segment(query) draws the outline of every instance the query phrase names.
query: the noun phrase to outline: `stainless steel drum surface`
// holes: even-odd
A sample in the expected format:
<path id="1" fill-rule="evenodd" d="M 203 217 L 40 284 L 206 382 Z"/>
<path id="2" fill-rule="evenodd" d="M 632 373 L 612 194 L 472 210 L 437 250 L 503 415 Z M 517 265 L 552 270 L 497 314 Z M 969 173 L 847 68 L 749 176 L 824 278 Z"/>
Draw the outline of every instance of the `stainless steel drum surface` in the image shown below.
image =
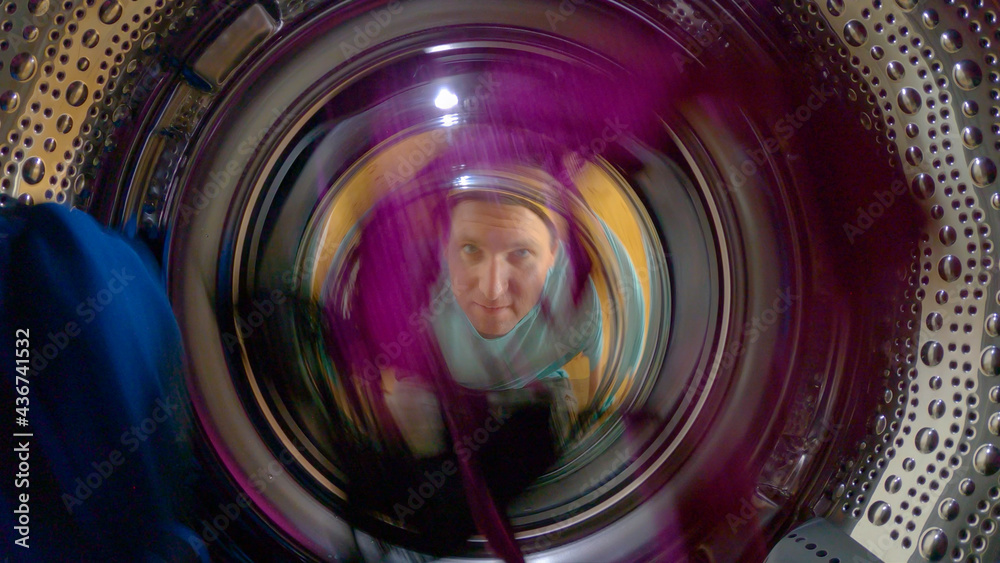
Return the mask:
<path id="1" fill-rule="evenodd" d="M 340 359 L 336 322 L 359 322 L 349 296 L 372 300 L 406 282 L 406 259 L 386 284 L 358 287 L 358 240 L 387 202 L 406 200 L 398 227 L 408 241 L 427 234 L 422 198 L 438 192 L 408 188 L 429 164 L 473 137 L 533 139 L 563 156 L 571 189 L 555 211 L 583 240 L 604 312 L 602 375 L 584 425 L 557 463 L 508 508 L 518 547 L 530 561 L 1000 561 L 1000 299 L 992 227 L 1000 224 L 1000 29 L 997 0 L 751 0 L 711 1 L 459 0 L 192 2 L 188 0 L 5 0 L 0 11 L 0 207 L 51 202 L 82 209 L 159 252 L 186 347 L 189 391 L 206 460 L 225 495 L 247 494 L 253 510 L 242 524 L 273 540 L 262 559 L 429 561 L 421 531 L 397 511 L 352 505 L 352 440 L 378 459 L 383 429 Z M 553 189 L 542 165 L 494 166 L 470 161 L 458 181 L 534 194 Z M 374 380 L 381 380 L 414 336 L 371 343 Z M 494 558 L 484 537 L 474 536 L 441 558 Z M 633 267 L 638 290 L 626 289 Z"/>

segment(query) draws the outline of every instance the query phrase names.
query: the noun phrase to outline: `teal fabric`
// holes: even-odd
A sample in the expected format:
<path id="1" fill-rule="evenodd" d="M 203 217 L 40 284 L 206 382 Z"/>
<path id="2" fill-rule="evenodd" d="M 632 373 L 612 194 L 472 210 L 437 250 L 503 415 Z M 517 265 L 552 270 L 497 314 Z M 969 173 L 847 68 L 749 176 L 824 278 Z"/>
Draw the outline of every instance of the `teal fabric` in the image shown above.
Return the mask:
<path id="1" fill-rule="evenodd" d="M 602 227 L 615 257 L 614 267 L 619 279 L 622 300 L 616 306 L 621 312 L 622 328 L 622 337 L 618 344 L 621 363 L 611 386 L 604 408 L 608 407 L 613 396 L 624 380 L 624 374 L 632 372 L 637 369 L 642 353 L 647 320 L 645 314 L 645 302 L 641 285 L 634 266 L 627 251 L 618 238 L 607 225 L 601 222 Z M 644 248 L 646 255 L 650 255 L 649 248 Z"/>

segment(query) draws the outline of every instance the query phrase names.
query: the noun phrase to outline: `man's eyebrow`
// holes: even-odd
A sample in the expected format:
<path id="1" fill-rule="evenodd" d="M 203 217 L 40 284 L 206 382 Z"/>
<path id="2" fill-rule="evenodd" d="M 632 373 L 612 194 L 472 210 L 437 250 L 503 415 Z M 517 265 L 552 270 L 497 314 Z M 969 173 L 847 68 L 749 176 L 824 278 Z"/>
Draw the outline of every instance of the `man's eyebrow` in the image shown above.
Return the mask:
<path id="1" fill-rule="evenodd" d="M 542 246 L 537 242 L 530 239 L 517 239 L 511 243 L 511 247 L 516 248 L 538 248 Z"/>
<path id="2" fill-rule="evenodd" d="M 507 245 L 507 250 L 515 250 L 523 248 L 537 249 L 542 247 L 543 245 L 531 239 L 515 239 Z M 481 243 L 478 237 L 465 233 L 453 233 L 451 237 L 452 242 L 463 244 L 470 244 L 480 245 Z"/>
<path id="3" fill-rule="evenodd" d="M 469 233 L 461 231 L 452 230 L 449 234 L 449 238 L 454 241 L 478 242 L 479 239 L 473 233 Z"/>

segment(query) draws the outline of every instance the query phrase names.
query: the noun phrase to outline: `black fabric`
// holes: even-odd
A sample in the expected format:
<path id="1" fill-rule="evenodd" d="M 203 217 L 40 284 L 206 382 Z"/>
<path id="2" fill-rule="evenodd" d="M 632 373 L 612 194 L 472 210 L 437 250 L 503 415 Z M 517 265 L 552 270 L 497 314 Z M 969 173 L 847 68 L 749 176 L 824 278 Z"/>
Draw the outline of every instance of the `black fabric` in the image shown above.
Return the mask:
<path id="1" fill-rule="evenodd" d="M 505 510 L 513 500 L 554 464 L 558 456 L 557 442 L 551 428 L 552 396 L 540 386 L 530 391 L 520 390 L 481 392 L 469 390 L 462 392 L 460 409 L 479 423 L 475 428 L 485 430 L 487 439 L 477 441 L 476 435 L 460 436 L 457 441 L 447 436 L 445 453 L 429 458 L 395 455 L 370 449 L 357 453 L 348 465 L 350 502 L 356 509 L 384 514 L 395 520 L 401 520 L 405 530 L 400 538 L 426 552 L 437 554 L 452 553 L 476 532 L 459 469 L 459 456 L 474 456 L 482 471 L 486 486 L 501 510 Z M 421 485 L 426 493 L 433 487 L 433 495 L 421 495 Z M 445 468 L 453 470 L 446 476 Z"/>

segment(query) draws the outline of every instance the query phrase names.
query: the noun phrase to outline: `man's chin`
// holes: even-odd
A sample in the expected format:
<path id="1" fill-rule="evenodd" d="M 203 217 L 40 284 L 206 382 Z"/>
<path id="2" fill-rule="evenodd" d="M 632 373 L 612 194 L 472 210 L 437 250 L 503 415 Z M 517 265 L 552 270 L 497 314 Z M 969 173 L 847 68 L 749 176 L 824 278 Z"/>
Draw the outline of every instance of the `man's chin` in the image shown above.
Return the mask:
<path id="1" fill-rule="evenodd" d="M 513 326 L 490 324 L 481 323 L 483 324 L 474 324 L 475 327 L 480 336 L 487 339 L 492 339 L 501 337 L 509 333 Z"/>

